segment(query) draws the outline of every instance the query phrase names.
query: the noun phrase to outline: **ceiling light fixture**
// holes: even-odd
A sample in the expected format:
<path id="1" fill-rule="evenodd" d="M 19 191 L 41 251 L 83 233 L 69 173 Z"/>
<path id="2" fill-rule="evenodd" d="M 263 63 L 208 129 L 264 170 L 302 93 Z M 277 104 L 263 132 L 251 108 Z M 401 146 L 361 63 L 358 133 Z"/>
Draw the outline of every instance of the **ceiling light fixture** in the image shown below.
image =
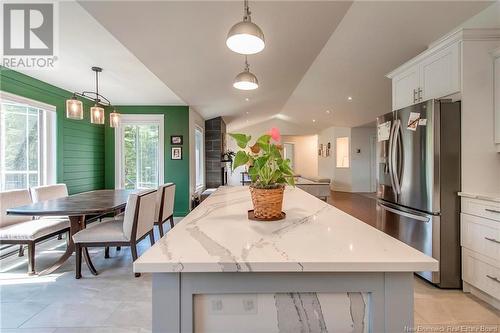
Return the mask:
<path id="1" fill-rule="evenodd" d="M 314 119 L 312 119 L 312 122 L 315 123 L 317 121 Z"/>
<path id="2" fill-rule="evenodd" d="M 248 4 L 248 0 L 244 0 L 244 13 L 243 20 L 232 26 L 229 32 L 226 40 L 226 44 L 228 48 L 237 53 L 244 54 L 246 55 L 260 53 L 265 47 L 264 35 L 261 29 L 251 21 L 251 13 Z"/>
<path id="3" fill-rule="evenodd" d="M 235 78 L 233 85 L 234 88 L 241 90 L 253 90 L 258 88 L 259 87 L 257 78 L 254 74 L 250 72 L 246 55 L 245 58 L 245 66 L 244 71 L 238 74 Z"/>
<path id="4" fill-rule="evenodd" d="M 329 114 L 332 112 L 330 110 L 326 110 L 326 113 Z"/>
<path id="5" fill-rule="evenodd" d="M 94 101 L 94 106 L 90 108 L 90 115 L 91 123 L 96 124 L 105 124 L 105 112 L 104 107 L 111 107 L 112 105 L 108 99 L 99 93 L 99 73 L 102 72 L 102 68 L 98 67 L 94 67 L 90 68 L 95 72 L 95 91 L 84 91 L 81 93 L 74 92 L 72 98 L 66 101 L 66 114 L 67 118 L 72 119 L 79 120 L 83 119 L 83 102 L 76 98 L 78 97 L 90 99 Z M 118 127 L 120 116 L 114 109 L 110 116 L 110 127 Z"/>
<path id="6" fill-rule="evenodd" d="M 353 98 L 350 96 L 349 95 L 347 99 L 350 101 L 352 101 Z"/>

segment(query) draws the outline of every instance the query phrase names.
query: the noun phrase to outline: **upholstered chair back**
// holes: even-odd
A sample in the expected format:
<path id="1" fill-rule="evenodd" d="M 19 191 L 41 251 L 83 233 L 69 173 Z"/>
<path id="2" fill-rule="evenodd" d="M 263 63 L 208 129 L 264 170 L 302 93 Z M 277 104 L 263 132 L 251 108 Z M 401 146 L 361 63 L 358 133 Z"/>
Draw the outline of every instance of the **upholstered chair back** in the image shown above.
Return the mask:
<path id="1" fill-rule="evenodd" d="M 139 193 L 129 195 L 124 215 L 123 226 L 123 230 L 124 234 L 129 240 L 132 239 L 132 234 L 134 230 L 134 222 L 137 215 L 137 220 L 136 239 L 140 238 L 153 229 L 155 218 L 155 210 L 157 191 L 155 190 L 147 190 Z"/>
<path id="2" fill-rule="evenodd" d="M 165 221 L 169 217 L 173 214 L 174 207 L 175 191 L 176 187 L 174 183 L 167 183 L 160 186 L 158 190 L 156 205 L 156 221 L 161 222 Z"/>
<path id="3" fill-rule="evenodd" d="M 53 185 L 40 186 L 31 188 L 31 192 L 33 200 L 33 202 L 37 202 L 55 199 L 68 196 L 68 192 L 66 184 L 55 184 Z"/>
<path id="4" fill-rule="evenodd" d="M 7 215 L 6 211 L 7 209 L 32 203 L 29 190 L 25 189 L 15 190 L 0 192 L 0 227 L 3 227 L 25 221 L 31 219 L 31 217 L 19 215 Z"/>

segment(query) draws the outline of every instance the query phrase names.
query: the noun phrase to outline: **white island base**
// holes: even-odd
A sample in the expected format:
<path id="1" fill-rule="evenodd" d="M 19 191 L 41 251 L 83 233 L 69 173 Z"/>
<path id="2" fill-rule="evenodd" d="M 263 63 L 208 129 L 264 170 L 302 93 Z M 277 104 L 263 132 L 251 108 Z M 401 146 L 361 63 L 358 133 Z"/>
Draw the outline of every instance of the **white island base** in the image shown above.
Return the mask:
<path id="1" fill-rule="evenodd" d="M 153 332 L 211 332 L 215 333 L 230 332 L 280 332 L 284 333 L 301 332 L 328 332 L 341 333 L 353 332 L 357 333 L 368 332 L 409 332 L 413 326 L 413 273 L 153 273 Z"/>
<path id="2" fill-rule="evenodd" d="M 337 333 L 350 332 L 399 333 L 413 331 L 413 271 L 435 271 L 438 265 L 437 261 L 297 188 L 286 188 L 284 200 L 284 210 L 287 214 L 286 219 L 274 222 L 248 221 L 246 211 L 252 208 L 249 191 L 247 187 L 221 187 L 194 210 L 134 263 L 135 272 L 153 272 L 153 333 L 186 332 L 223 333 L 256 332 L 333 332 Z"/>

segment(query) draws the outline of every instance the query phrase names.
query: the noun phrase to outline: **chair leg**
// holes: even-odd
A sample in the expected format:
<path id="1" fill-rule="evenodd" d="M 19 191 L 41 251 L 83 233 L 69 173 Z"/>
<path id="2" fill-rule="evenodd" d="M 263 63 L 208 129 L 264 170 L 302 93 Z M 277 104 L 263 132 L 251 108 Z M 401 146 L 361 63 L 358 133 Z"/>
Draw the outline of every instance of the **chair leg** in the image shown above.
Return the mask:
<path id="1" fill-rule="evenodd" d="M 23 257 L 24 255 L 24 246 L 22 243 L 19 248 L 19 252 L 18 255 L 19 257 Z"/>
<path id="2" fill-rule="evenodd" d="M 62 234 L 59 234 L 57 238 L 57 240 L 62 240 Z"/>
<path id="3" fill-rule="evenodd" d="M 134 261 L 136 261 L 138 257 L 137 250 L 137 246 L 135 242 L 131 243 L 131 252 L 133 260 Z M 134 273 L 135 277 L 139 277 L 142 275 L 139 273 Z"/>
<path id="4" fill-rule="evenodd" d="M 75 279 L 79 279 L 83 276 L 81 274 L 82 260 L 82 248 L 80 244 L 75 244 L 76 260 L 75 259 L 76 265 Z"/>
<path id="5" fill-rule="evenodd" d="M 173 216 L 174 215 L 170 216 L 169 221 L 170 219 L 170 225 L 172 229 L 174 226 L 174 220 Z"/>
<path id="6" fill-rule="evenodd" d="M 34 275 L 35 273 L 35 243 L 34 241 L 30 241 L 28 244 L 28 274 L 30 275 Z"/>
<path id="7" fill-rule="evenodd" d="M 153 229 L 149 232 L 150 243 L 152 247 L 153 246 L 155 242 L 154 236 L 154 232 Z"/>
<path id="8" fill-rule="evenodd" d="M 158 223 L 157 225 L 159 230 L 160 237 L 161 239 L 164 235 L 163 228 L 162 224 L 163 226 L 163 223 Z"/>
<path id="9" fill-rule="evenodd" d="M 121 246 L 117 246 L 116 249 L 116 251 L 120 251 L 121 250 Z"/>
<path id="10" fill-rule="evenodd" d="M 69 246 L 70 244 L 70 238 L 71 236 L 69 230 L 66 234 L 65 238 L 66 240 L 66 245 Z"/>
<path id="11" fill-rule="evenodd" d="M 107 259 L 110 257 L 109 252 L 110 249 L 109 246 L 106 246 L 105 249 L 105 253 L 104 257 Z"/>

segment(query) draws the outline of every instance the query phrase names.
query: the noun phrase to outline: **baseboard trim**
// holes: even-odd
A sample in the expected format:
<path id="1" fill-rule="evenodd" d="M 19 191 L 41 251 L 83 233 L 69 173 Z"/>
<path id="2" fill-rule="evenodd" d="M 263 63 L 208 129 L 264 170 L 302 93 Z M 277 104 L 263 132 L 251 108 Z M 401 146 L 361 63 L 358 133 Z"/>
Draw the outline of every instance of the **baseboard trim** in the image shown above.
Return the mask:
<path id="1" fill-rule="evenodd" d="M 500 310 L 500 300 L 497 299 L 489 295 L 470 284 L 464 281 L 463 282 L 463 292 L 468 293 L 470 293 L 476 297 L 487 303 L 493 307 L 499 310 Z"/>

